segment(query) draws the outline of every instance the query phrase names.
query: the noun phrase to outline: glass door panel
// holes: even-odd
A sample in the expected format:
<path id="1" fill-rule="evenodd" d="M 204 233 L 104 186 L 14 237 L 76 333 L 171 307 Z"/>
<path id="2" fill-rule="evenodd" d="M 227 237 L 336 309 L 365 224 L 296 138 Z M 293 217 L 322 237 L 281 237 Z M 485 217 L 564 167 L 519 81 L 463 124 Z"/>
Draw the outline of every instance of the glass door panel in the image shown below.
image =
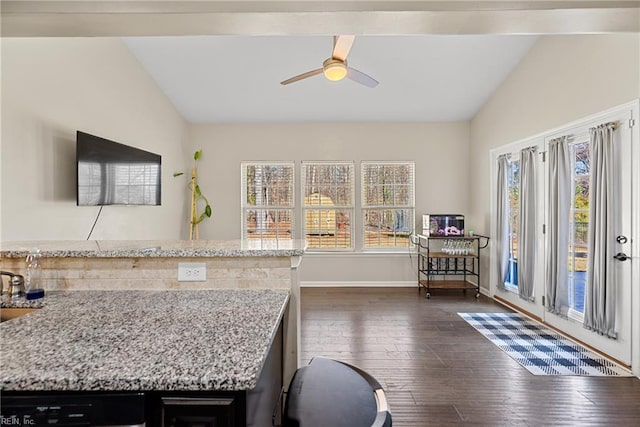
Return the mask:
<path id="1" fill-rule="evenodd" d="M 569 315 L 579 321 L 583 321 L 585 288 L 587 272 L 588 244 L 589 218 L 589 186 L 591 157 L 588 141 L 581 141 L 570 146 L 571 164 L 571 182 L 572 193 L 570 213 L 569 236 L 568 282 L 570 310 Z"/>
<path id="2" fill-rule="evenodd" d="M 509 248 L 510 252 L 508 273 L 506 283 L 508 291 L 509 290 L 517 293 L 518 277 L 517 271 L 518 250 L 519 208 L 520 165 L 519 160 L 510 160 L 509 164 L 508 177 L 509 216 Z"/>

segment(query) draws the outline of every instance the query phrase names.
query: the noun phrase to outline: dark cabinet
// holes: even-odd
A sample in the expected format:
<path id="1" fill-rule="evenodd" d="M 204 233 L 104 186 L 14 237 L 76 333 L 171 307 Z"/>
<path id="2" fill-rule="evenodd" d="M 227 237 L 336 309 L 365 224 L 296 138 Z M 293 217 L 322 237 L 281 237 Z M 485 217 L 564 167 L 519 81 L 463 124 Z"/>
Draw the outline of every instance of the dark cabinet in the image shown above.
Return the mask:
<path id="1" fill-rule="evenodd" d="M 187 397 L 160 397 L 161 427 L 233 427 L 237 424 L 235 420 L 236 400 L 232 397 L 205 397 L 201 398 Z"/>
<path id="2" fill-rule="evenodd" d="M 283 328 L 282 323 L 278 327 L 255 387 L 249 390 L 233 391 L 151 391 L 146 393 L 148 418 L 147 425 L 151 426 L 168 427 L 267 427 L 272 426 L 272 419 L 275 409 L 279 408 L 280 394 L 283 384 L 282 376 L 283 344 Z"/>

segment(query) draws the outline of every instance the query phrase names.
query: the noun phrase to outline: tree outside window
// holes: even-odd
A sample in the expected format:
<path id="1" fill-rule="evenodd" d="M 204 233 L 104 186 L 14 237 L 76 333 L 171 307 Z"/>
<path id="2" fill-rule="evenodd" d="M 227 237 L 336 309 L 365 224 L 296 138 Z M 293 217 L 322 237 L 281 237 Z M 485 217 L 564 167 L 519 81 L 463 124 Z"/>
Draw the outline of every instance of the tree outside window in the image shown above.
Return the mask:
<path id="1" fill-rule="evenodd" d="M 364 249 L 377 249 L 408 248 L 410 241 L 409 237 L 414 228 L 415 208 L 415 162 L 361 162 L 361 195 Z"/>
<path id="2" fill-rule="evenodd" d="M 242 231 L 243 239 L 272 240 L 291 240 L 294 224 L 293 218 L 294 208 L 294 162 L 275 163 L 259 162 L 243 162 L 241 166 L 242 172 L 242 210 L 243 214 Z"/>
<path id="3" fill-rule="evenodd" d="M 302 162 L 304 234 L 308 249 L 327 250 L 353 249 L 353 227 L 354 168 L 353 162 Z"/>

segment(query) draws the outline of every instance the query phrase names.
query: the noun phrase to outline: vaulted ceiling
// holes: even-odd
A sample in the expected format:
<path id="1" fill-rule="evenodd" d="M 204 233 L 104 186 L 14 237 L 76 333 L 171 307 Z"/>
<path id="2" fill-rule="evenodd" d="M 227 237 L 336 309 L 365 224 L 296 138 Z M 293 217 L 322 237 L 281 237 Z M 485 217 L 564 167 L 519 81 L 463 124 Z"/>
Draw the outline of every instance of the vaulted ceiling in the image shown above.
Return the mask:
<path id="1" fill-rule="evenodd" d="M 468 120 L 474 115 L 540 37 L 559 34 L 567 35 L 640 31 L 640 1 L 328 1 L 144 1 L 3 1 L 2 14 L 2 37 L 101 36 L 120 37 L 185 118 L 191 122 L 298 121 L 439 121 Z M 349 65 L 375 77 L 381 84 L 372 90 L 351 81 L 329 82 L 320 75 L 284 87 L 278 83 L 284 79 L 321 66 L 323 60 L 330 56 L 334 34 L 356 34 L 356 40 L 348 59 Z"/>
<path id="2" fill-rule="evenodd" d="M 226 36 L 126 38 L 126 44 L 184 117 L 191 122 L 202 123 L 223 122 L 432 121 L 454 121 L 471 119 L 537 39 L 532 36 L 483 36 L 364 36 L 356 38 L 348 58 L 349 65 L 374 77 L 380 84 L 374 88 L 363 86 L 349 79 L 333 82 L 326 79 L 322 74 L 284 86 L 280 82 L 292 76 L 320 67 L 323 60 L 331 56 L 332 36 Z"/>

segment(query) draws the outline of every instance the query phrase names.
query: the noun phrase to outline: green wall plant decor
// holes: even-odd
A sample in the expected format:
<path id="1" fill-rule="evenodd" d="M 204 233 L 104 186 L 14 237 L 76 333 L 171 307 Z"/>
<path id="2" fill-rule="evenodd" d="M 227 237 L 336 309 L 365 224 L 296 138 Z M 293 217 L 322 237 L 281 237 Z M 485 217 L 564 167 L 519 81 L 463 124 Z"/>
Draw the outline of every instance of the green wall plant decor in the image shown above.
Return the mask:
<path id="1" fill-rule="evenodd" d="M 190 218 L 189 222 L 190 226 L 189 235 L 189 240 L 195 240 L 199 239 L 198 226 L 205 218 L 210 218 L 212 214 L 212 209 L 207 199 L 203 194 L 198 184 L 198 177 L 197 168 L 199 159 L 202 157 L 202 150 L 199 150 L 194 153 L 194 165 L 191 171 L 191 178 L 189 186 L 191 191 L 190 208 Z M 204 202 L 204 209 L 202 213 L 198 214 L 198 204 L 202 205 Z M 177 177 L 185 174 L 182 172 L 176 172 L 172 176 Z"/>

